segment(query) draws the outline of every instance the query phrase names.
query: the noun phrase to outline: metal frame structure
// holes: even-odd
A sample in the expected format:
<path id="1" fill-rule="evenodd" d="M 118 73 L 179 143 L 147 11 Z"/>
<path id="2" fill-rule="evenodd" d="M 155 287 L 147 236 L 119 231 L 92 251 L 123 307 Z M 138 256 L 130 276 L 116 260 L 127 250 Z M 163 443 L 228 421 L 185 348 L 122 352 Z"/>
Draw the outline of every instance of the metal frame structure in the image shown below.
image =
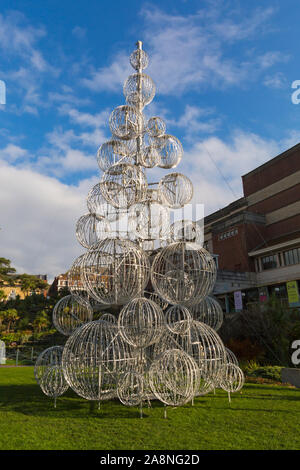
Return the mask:
<path id="1" fill-rule="evenodd" d="M 170 211 L 182 207 L 191 201 L 193 196 L 193 183 L 182 173 L 169 173 L 159 181 L 148 183 L 146 171 L 157 166 L 166 169 L 175 168 L 182 159 L 183 148 L 178 138 L 166 133 L 166 123 L 157 115 L 146 120 L 143 109 L 153 100 L 156 88 L 152 79 L 142 71 L 148 66 L 148 57 L 139 40 L 136 49 L 130 56 L 130 62 L 135 71 L 125 82 L 123 87 L 126 103 L 113 110 L 108 121 L 112 137 L 100 146 L 97 155 L 98 166 L 103 173 L 100 180 L 90 191 L 87 198 L 88 214 L 83 215 L 76 224 L 76 237 L 86 251 L 75 260 L 68 273 L 68 284 L 71 294 L 58 302 L 53 311 L 53 323 L 63 335 L 69 335 L 64 348 L 56 347 L 48 349 L 38 358 L 35 369 L 36 378 L 44 393 L 57 398 L 69 385 L 80 397 L 99 402 L 116 397 L 126 406 L 139 406 L 141 418 L 143 404 L 157 398 L 166 406 L 180 406 L 221 386 L 228 393 L 241 389 L 243 377 L 234 357 L 225 348 L 216 330 L 220 328 L 222 321 L 222 311 L 216 300 L 209 297 L 216 280 L 216 265 L 211 255 L 201 245 L 201 234 L 196 222 L 185 220 L 170 223 Z M 127 232 L 118 227 L 113 231 L 110 226 L 126 219 L 128 223 Z M 102 311 L 99 321 L 92 321 L 92 310 Z"/>

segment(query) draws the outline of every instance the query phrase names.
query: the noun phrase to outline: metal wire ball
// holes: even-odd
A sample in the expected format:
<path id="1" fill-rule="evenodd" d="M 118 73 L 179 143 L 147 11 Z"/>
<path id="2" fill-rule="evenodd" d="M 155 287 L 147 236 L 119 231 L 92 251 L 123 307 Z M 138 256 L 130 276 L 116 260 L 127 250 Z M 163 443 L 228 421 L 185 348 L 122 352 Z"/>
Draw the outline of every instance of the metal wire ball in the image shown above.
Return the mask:
<path id="1" fill-rule="evenodd" d="M 183 304 L 192 305 L 198 303 L 211 292 L 216 280 L 216 265 L 211 255 L 203 248 L 195 244 L 191 244 L 184 242 L 176 242 L 162 249 L 154 258 L 151 269 L 151 278 L 152 284 L 156 292 L 164 299 L 172 304 Z"/>
<path id="2" fill-rule="evenodd" d="M 175 209 L 182 207 L 191 201 L 193 194 L 193 185 L 190 179 L 184 175 L 180 173 L 172 173 L 167 175 L 160 180 L 158 188 L 162 199 L 163 204 Z"/>
<path id="3" fill-rule="evenodd" d="M 147 192 L 147 181 L 144 174 L 139 166 L 122 163 L 118 163 L 104 173 L 100 183 L 100 189 L 105 200 L 116 208 L 121 209 L 129 208 L 133 204 L 140 202 L 145 199 Z"/>
<path id="4" fill-rule="evenodd" d="M 87 205 L 88 209 L 91 214 L 95 214 L 98 216 L 106 218 L 110 222 L 114 222 L 122 218 L 125 214 L 124 210 L 119 210 L 107 202 L 103 195 L 101 191 L 100 183 L 97 183 L 90 191 L 87 197 Z"/>
<path id="5" fill-rule="evenodd" d="M 209 325 L 211 327 L 217 332 L 222 325 L 223 321 L 223 317 L 224 317 L 222 308 L 218 301 L 214 297 L 206 296 L 200 303 L 190 306 L 190 311 L 194 319 Z"/>
<path id="6" fill-rule="evenodd" d="M 77 298 L 73 295 L 67 295 L 61 299 L 57 302 L 54 308 L 52 317 L 54 326 L 58 331 L 64 335 L 69 336 L 77 328 L 83 324 L 92 321 L 93 315 L 93 309 L 87 301 L 84 305 L 78 302 Z"/>
<path id="7" fill-rule="evenodd" d="M 99 302 L 105 304 L 123 304 L 128 302 L 133 298 L 139 295 L 145 288 L 149 279 L 150 266 L 148 256 L 136 245 L 128 240 L 116 239 L 107 238 L 97 245 L 84 255 L 82 266 L 82 282 L 85 288 L 89 293 L 93 297 Z"/>
<path id="8" fill-rule="evenodd" d="M 40 387 L 44 394 L 50 397 L 54 398 L 62 395 L 68 388 L 68 384 L 65 379 L 63 374 L 62 365 L 62 359 L 63 347 L 59 346 L 53 346 L 43 351 L 38 357 L 35 364 L 34 371 L 35 378 Z"/>
<path id="9" fill-rule="evenodd" d="M 147 126 L 147 130 L 148 134 L 152 137 L 160 137 L 164 135 L 166 130 L 166 125 L 164 121 L 159 117 L 151 117 L 148 121 Z"/>
<path id="10" fill-rule="evenodd" d="M 176 349 L 172 349 L 166 351 L 157 359 L 151 364 L 149 371 L 149 380 L 151 389 L 154 395 L 161 401 L 167 405 L 172 406 L 180 406 L 192 400 L 199 386 L 199 370 L 197 365 L 193 358 L 183 351 Z"/>
<path id="11" fill-rule="evenodd" d="M 134 51 L 133 51 L 131 55 L 130 56 L 130 63 L 134 69 L 138 70 L 139 68 L 144 69 L 148 66 L 148 63 L 149 61 L 147 53 L 143 50 L 142 49 L 138 49 Z"/>
<path id="12" fill-rule="evenodd" d="M 118 324 L 120 332 L 124 340 L 131 345 L 137 348 L 143 348 L 151 345 L 158 341 L 163 333 L 165 326 L 163 313 L 160 307 L 156 303 L 149 299 L 141 297 L 132 300 L 125 306 L 124 306 L 119 315 Z"/>
<path id="13" fill-rule="evenodd" d="M 155 95 L 155 85 L 151 77 L 146 74 L 142 73 L 135 73 L 128 77 L 124 84 L 123 91 L 125 97 L 128 104 L 136 106 L 140 103 L 144 106 L 149 104 L 153 99 Z"/>
<path id="14" fill-rule="evenodd" d="M 145 125 L 144 118 L 142 114 L 136 107 L 127 105 L 123 105 L 114 109 L 111 114 L 109 120 L 109 124 L 112 134 L 120 139 L 124 140 L 128 140 L 137 138 L 144 131 Z"/>
<path id="15" fill-rule="evenodd" d="M 114 398 L 117 394 L 117 385 L 119 378 L 127 369 L 131 361 L 131 352 L 129 346 L 122 338 L 118 331 L 117 325 L 104 321 L 98 320 L 86 324 L 74 331 L 67 341 L 63 351 L 62 361 L 62 365 L 65 377 L 71 388 L 80 396 L 89 400 L 102 400 Z"/>
<path id="16" fill-rule="evenodd" d="M 105 218 L 101 216 L 94 214 L 89 213 L 80 217 L 76 225 L 76 236 L 79 243 L 84 247 L 88 249 L 101 240 L 108 237 L 111 231 L 111 227 L 109 221 Z"/>
<path id="17" fill-rule="evenodd" d="M 160 155 L 160 160 L 159 167 L 167 169 L 173 168 L 177 166 L 181 160 L 183 153 L 183 148 L 181 142 L 174 136 L 166 134 L 156 138 L 155 141 L 159 149 Z"/>
<path id="18" fill-rule="evenodd" d="M 120 141 L 115 139 L 116 140 L 111 140 L 101 145 L 97 153 L 97 160 L 99 167 L 102 171 L 106 171 L 112 166 L 117 163 L 121 162 L 126 163 L 132 163 L 132 159 L 130 156 L 130 151 L 125 142 Z"/>

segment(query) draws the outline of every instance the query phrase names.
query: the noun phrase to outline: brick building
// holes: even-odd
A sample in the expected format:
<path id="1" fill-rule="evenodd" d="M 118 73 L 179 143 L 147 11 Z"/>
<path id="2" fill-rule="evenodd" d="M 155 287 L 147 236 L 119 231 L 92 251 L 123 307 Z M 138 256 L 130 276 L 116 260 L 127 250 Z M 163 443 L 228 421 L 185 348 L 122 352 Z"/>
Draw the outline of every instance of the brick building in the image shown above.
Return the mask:
<path id="1" fill-rule="evenodd" d="M 243 300 L 243 307 L 252 302 L 265 301 L 270 295 L 274 294 L 293 306 L 300 306 L 298 292 L 300 285 L 300 143 L 246 174 L 242 176 L 244 196 L 225 207 L 204 218 L 204 246 L 218 258 L 218 277 L 214 294 L 223 302 L 224 311 L 233 311 L 236 306 L 233 298 L 240 296 Z"/>

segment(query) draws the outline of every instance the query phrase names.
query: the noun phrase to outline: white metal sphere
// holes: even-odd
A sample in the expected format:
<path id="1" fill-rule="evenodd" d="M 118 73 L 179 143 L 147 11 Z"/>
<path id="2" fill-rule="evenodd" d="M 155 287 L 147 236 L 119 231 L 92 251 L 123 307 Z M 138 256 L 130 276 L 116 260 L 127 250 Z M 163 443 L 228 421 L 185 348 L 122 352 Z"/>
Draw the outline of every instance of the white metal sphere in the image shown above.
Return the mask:
<path id="1" fill-rule="evenodd" d="M 159 117 L 152 117 L 148 120 L 147 127 L 147 131 L 151 137 L 160 137 L 164 135 L 166 130 L 166 125 L 164 121 Z"/>
<path id="2" fill-rule="evenodd" d="M 100 183 L 97 183 L 90 191 L 87 198 L 87 205 L 88 209 L 91 214 L 95 214 L 106 219 L 110 222 L 114 222 L 122 218 L 125 214 L 124 210 L 119 210 L 117 209 L 107 202 L 102 193 L 100 187 Z"/>
<path id="3" fill-rule="evenodd" d="M 162 178 L 159 183 L 159 190 L 163 204 L 168 206 L 173 209 L 181 208 L 182 207 L 190 202 L 193 196 L 193 185 L 190 179 L 184 175 L 180 173 L 171 173 Z"/>
<path id="4" fill-rule="evenodd" d="M 117 163 L 121 162 L 126 163 L 132 163 L 132 159 L 130 156 L 130 151 L 125 142 L 114 139 L 116 140 L 111 140 L 101 145 L 97 153 L 97 160 L 99 167 L 102 171 L 106 171 L 112 166 Z"/>
<path id="5" fill-rule="evenodd" d="M 169 235 L 170 223 L 170 212 L 168 208 L 158 203 L 142 203 L 133 205 L 129 210 L 128 225 L 129 232 L 135 236 L 136 238 L 148 240 L 167 239 Z"/>
<path id="6" fill-rule="evenodd" d="M 203 245 L 203 236 L 202 231 L 200 227 L 196 221 L 188 220 L 178 220 L 170 225 L 170 239 L 174 242 L 180 241 L 184 241 L 193 243 L 197 243 L 199 245 Z"/>
<path id="7" fill-rule="evenodd" d="M 155 139 L 156 145 L 158 146 L 160 154 L 160 160 L 159 167 L 167 169 L 173 168 L 177 166 L 181 160 L 183 153 L 183 148 L 181 143 L 176 137 L 171 135 L 166 134 Z"/>
<path id="8" fill-rule="evenodd" d="M 120 401 L 126 406 L 138 406 L 143 399 L 144 391 L 144 380 L 142 375 L 138 373 L 129 371 L 120 377 L 117 388 L 117 394 Z"/>
<path id="9" fill-rule="evenodd" d="M 128 208 L 134 204 L 145 200 L 147 192 L 147 181 L 144 174 L 139 166 L 121 163 L 115 165 L 105 172 L 101 180 L 100 187 L 102 194 L 108 203 L 119 209 L 123 209 Z"/>
<path id="10" fill-rule="evenodd" d="M 124 83 L 123 92 L 126 99 L 127 103 L 134 106 L 138 106 L 139 102 L 143 106 L 148 105 L 153 99 L 155 95 L 155 85 L 151 77 L 146 74 L 142 73 L 136 73 L 131 75 L 130 75 Z"/>
<path id="11" fill-rule="evenodd" d="M 140 297 L 132 300 L 125 306 L 124 306 L 119 315 L 118 324 L 120 332 L 124 340 L 131 345 L 137 348 L 144 348 L 158 341 L 163 333 L 165 326 L 163 313 L 160 307 L 154 302 L 146 298 Z"/>
<path id="12" fill-rule="evenodd" d="M 143 148 L 140 157 L 140 161 L 139 163 L 146 168 L 152 168 L 160 164 L 160 154 L 158 150 L 155 146 L 150 145 Z"/>
<path id="13" fill-rule="evenodd" d="M 219 375 L 219 386 L 227 392 L 232 393 L 239 391 L 243 387 L 245 378 L 244 379 L 244 374 L 242 370 L 236 364 L 232 363 L 226 363 L 221 369 Z"/>
<path id="14" fill-rule="evenodd" d="M 197 321 L 192 320 L 187 322 L 186 334 L 176 333 L 167 328 L 166 332 L 156 344 L 154 348 L 154 357 L 158 357 L 166 350 L 174 348 L 178 348 L 186 353 L 195 360 L 200 372 L 200 378 L 199 387 L 196 394 L 203 395 L 212 390 L 218 381 L 221 368 L 227 363 L 225 347 L 221 339 L 215 331 L 207 325 Z"/>
<path id="15" fill-rule="evenodd" d="M 189 308 L 194 320 L 197 320 L 204 323 L 209 325 L 211 327 L 217 332 L 222 325 L 223 321 L 223 317 L 224 317 L 222 308 L 218 301 L 214 297 L 207 296 L 199 303 L 193 305 Z"/>
<path id="16" fill-rule="evenodd" d="M 104 312 L 104 314 L 103 312 L 100 318 L 102 322 L 103 321 L 104 321 L 115 324 L 117 323 L 117 321 L 116 317 L 112 314 Z"/>
<path id="17" fill-rule="evenodd" d="M 41 388 L 44 394 L 50 397 L 54 398 L 62 395 L 67 390 L 69 386 L 64 377 L 62 367 L 62 359 L 63 347 L 59 346 L 53 346 L 43 351 L 38 357 L 35 364 L 34 371 L 35 378 L 37 382 Z"/>
<path id="18" fill-rule="evenodd" d="M 167 302 L 163 299 L 155 292 L 151 292 L 145 291 L 144 293 L 146 298 L 148 298 L 154 302 L 163 310 L 165 310 L 168 306 L 168 302 Z"/>
<path id="19" fill-rule="evenodd" d="M 140 294 L 148 283 L 150 267 L 148 256 L 136 245 L 128 240 L 116 239 L 105 239 L 84 255 L 82 266 L 82 281 L 89 294 L 99 302 L 105 304 L 124 304 Z"/>
<path id="20" fill-rule="evenodd" d="M 59 300 L 56 304 L 54 308 L 52 317 L 54 326 L 58 331 L 64 335 L 69 336 L 77 328 L 83 324 L 92 321 L 93 315 L 93 310 L 89 303 L 87 302 L 84 304 L 78 302 L 77 297 L 72 295 L 68 295 Z"/>
<path id="21" fill-rule="evenodd" d="M 172 304 L 181 304 L 192 305 L 198 303 L 211 292 L 216 280 L 216 265 L 211 255 L 203 248 L 195 244 L 191 244 L 183 242 L 170 244 L 170 245 L 162 249 L 154 258 L 151 269 L 151 276 L 152 284 L 156 292 L 164 299 Z"/>
<path id="22" fill-rule="evenodd" d="M 190 328 L 192 319 L 191 315 L 188 309 L 181 305 L 173 305 L 166 311 L 165 316 L 166 325 L 169 330 L 173 333 L 178 334 L 186 334 Z"/>
<path id="23" fill-rule="evenodd" d="M 113 135 L 120 139 L 124 140 L 128 140 L 137 138 L 144 131 L 145 125 L 144 118 L 142 114 L 136 107 L 127 105 L 123 105 L 114 109 L 110 116 L 109 121 L 110 129 Z"/>
<path id="24" fill-rule="evenodd" d="M 176 349 L 172 349 L 166 351 L 157 359 L 151 364 L 149 371 L 149 379 L 151 390 L 156 397 L 165 404 L 169 406 L 180 406 L 192 400 L 199 386 L 199 369 L 193 358 L 183 351 Z"/>
<path id="25" fill-rule="evenodd" d="M 85 253 L 76 258 L 72 265 L 67 274 L 67 279 L 68 289 L 73 296 L 75 297 L 78 302 L 84 306 L 89 302 L 89 295 L 82 281 L 82 276 L 81 278 L 82 270 L 82 264 L 85 254 Z"/>
<path id="26" fill-rule="evenodd" d="M 70 387 L 80 396 L 89 400 L 102 400 L 114 398 L 116 394 L 119 377 L 125 372 L 131 360 L 131 352 L 128 345 L 124 341 L 118 331 L 117 326 L 105 321 L 98 320 L 88 323 L 74 331 L 67 341 L 63 351 L 62 364 L 64 375 Z"/>
<path id="27" fill-rule="evenodd" d="M 105 218 L 101 216 L 94 214 L 89 213 L 80 217 L 77 222 L 76 227 L 76 236 L 79 243 L 84 247 L 88 249 L 101 240 L 108 237 L 111 232 L 111 227 L 109 221 Z"/>
<path id="28" fill-rule="evenodd" d="M 134 51 L 133 51 L 130 57 L 130 63 L 134 69 L 138 70 L 139 68 L 144 69 L 148 66 L 148 63 L 149 61 L 147 53 L 143 50 L 142 49 L 138 49 Z"/>

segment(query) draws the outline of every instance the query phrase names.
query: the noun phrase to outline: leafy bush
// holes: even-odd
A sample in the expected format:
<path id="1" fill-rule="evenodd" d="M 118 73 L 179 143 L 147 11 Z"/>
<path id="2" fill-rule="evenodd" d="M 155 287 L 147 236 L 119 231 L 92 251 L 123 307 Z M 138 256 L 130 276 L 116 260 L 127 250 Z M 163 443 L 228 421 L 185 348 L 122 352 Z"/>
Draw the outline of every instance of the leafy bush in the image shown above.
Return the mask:
<path id="1" fill-rule="evenodd" d="M 281 371 L 282 367 L 280 366 L 261 366 L 255 362 L 251 361 L 245 364 L 241 364 L 241 367 L 246 376 L 251 377 L 257 377 L 272 380 L 277 382 L 281 382 Z"/>

